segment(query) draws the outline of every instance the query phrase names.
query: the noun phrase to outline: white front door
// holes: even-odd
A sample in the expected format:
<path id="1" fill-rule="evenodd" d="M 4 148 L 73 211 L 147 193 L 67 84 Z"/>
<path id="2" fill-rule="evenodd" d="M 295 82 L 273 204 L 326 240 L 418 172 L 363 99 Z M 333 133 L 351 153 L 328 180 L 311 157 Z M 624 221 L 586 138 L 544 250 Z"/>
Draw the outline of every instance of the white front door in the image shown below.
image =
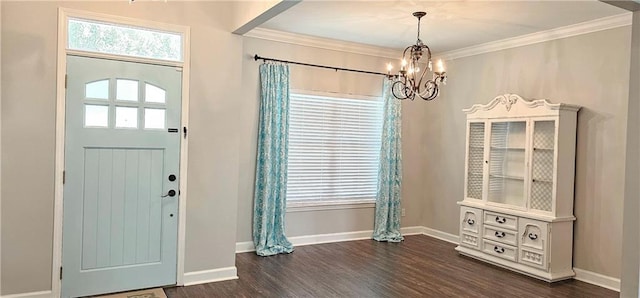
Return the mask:
<path id="1" fill-rule="evenodd" d="M 63 234 L 63 254 L 62 297 L 75 297 L 176 284 L 176 279 L 179 178 L 181 86 L 182 73 L 179 68 L 73 56 L 67 56 L 67 67 L 65 160 Z"/>

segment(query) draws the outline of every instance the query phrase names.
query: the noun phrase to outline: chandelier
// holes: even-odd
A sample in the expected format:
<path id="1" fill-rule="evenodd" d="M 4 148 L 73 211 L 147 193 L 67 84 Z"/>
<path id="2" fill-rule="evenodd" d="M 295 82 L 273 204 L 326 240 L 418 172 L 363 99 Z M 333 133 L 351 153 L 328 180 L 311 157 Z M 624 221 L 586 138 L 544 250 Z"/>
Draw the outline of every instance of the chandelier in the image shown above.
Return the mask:
<path id="1" fill-rule="evenodd" d="M 431 49 L 420 40 L 420 19 L 425 16 L 427 12 L 414 12 L 413 14 L 418 20 L 417 40 L 415 45 L 410 45 L 404 50 L 401 62 L 401 67 L 398 73 L 394 75 L 391 74 L 392 64 L 387 64 L 388 76 L 392 81 L 392 93 L 396 98 L 401 100 L 408 99 L 414 100 L 417 96 L 428 101 L 435 99 L 439 94 L 439 88 L 440 84 L 446 84 L 446 74 L 442 60 L 438 60 L 436 64 L 436 71 L 433 70 Z M 421 70 L 419 60 L 425 56 L 426 66 Z M 425 79 L 427 72 L 433 72 L 431 79 Z"/>

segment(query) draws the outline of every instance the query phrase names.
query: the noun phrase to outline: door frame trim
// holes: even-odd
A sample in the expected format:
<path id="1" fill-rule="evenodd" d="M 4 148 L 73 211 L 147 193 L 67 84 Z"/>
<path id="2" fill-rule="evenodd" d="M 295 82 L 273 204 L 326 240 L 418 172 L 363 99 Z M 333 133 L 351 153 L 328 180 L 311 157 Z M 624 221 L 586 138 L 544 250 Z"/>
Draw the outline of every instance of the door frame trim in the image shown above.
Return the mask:
<path id="1" fill-rule="evenodd" d="M 97 58 L 107 58 L 116 60 L 169 66 L 182 68 L 181 126 L 188 128 L 189 118 L 190 49 L 190 27 L 186 26 L 162 23 L 145 20 L 110 15 L 58 7 L 58 14 L 56 108 L 56 128 L 54 198 L 53 256 L 52 261 L 52 293 L 54 297 L 61 297 L 61 280 L 58 273 L 62 263 L 63 201 L 63 174 L 65 162 L 64 152 L 65 146 L 65 106 L 66 95 L 65 80 L 68 54 Z M 67 38 L 67 24 L 69 18 L 79 18 L 117 24 L 121 24 L 179 33 L 183 35 L 183 61 L 179 62 L 150 59 L 68 50 L 66 46 Z M 176 285 L 180 286 L 184 285 L 185 244 L 188 159 L 188 138 L 181 137 L 180 146 L 180 188 L 178 219 Z"/>

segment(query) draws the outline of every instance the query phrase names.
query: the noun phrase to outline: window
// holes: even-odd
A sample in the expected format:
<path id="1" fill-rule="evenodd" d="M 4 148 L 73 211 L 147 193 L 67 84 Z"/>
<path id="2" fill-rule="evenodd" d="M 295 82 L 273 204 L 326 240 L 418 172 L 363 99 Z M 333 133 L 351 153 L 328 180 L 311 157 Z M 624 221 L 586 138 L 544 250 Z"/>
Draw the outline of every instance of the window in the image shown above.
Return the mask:
<path id="1" fill-rule="evenodd" d="M 118 128 L 138 128 L 138 108 L 134 107 L 115 107 L 116 114 L 116 118 L 115 127 Z"/>
<path id="2" fill-rule="evenodd" d="M 334 204 L 375 199 L 377 187 L 377 179 L 381 141 L 383 103 L 381 99 L 343 98 L 292 94 L 290 98 L 290 115 L 287 202 Z"/>
<path id="3" fill-rule="evenodd" d="M 117 24 L 112 24 L 79 19 L 69 19 L 68 24 L 68 36 L 67 45 L 68 49 L 119 55 L 174 61 L 183 61 L 182 45 L 183 39 L 181 33 L 159 31 L 151 29 Z"/>
<path id="4" fill-rule="evenodd" d="M 108 127 L 109 111 L 109 106 L 97 105 L 91 105 L 85 104 L 85 127 Z"/>
<path id="5" fill-rule="evenodd" d="M 134 101 L 134 102 L 138 101 L 138 81 L 134 80 L 121 79 L 117 79 L 116 90 L 116 100 L 129 101 Z"/>
<path id="6" fill-rule="evenodd" d="M 149 130 L 164 130 L 166 126 L 166 90 L 147 82 L 132 79 L 106 78 L 101 80 L 85 83 L 84 126 L 88 128 L 144 129 Z M 108 93 L 112 88 L 115 83 L 115 94 Z M 110 118 L 110 113 L 116 116 Z"/>
<path id="7" fill-rule="evenodd" d="M 164 129 L 165 127 L 165 110 L 163 109 L 157 109 L 145 108 L 145 128 L 148 129 Z"/>
<path id="8" fill-rule="evenodd" d="M 109 99 L 109 80 L 101 80 L 99 81 L 91 82 L 86 84 L 85 87 L 85 97 L 87 98 L 100 99 Z"/>

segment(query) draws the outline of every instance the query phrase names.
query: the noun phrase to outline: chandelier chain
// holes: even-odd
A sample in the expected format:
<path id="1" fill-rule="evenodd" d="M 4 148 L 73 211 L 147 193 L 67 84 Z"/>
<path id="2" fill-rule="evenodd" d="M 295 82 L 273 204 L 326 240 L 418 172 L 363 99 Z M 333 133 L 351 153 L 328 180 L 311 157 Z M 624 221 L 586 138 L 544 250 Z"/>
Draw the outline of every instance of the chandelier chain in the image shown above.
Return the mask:
<path id="1" fill-rule="evenodd" d="M 417 36 L 417 40 L 420 41 L 420 28 L 421 18 L 418 18 L 418 23 Z"/>

